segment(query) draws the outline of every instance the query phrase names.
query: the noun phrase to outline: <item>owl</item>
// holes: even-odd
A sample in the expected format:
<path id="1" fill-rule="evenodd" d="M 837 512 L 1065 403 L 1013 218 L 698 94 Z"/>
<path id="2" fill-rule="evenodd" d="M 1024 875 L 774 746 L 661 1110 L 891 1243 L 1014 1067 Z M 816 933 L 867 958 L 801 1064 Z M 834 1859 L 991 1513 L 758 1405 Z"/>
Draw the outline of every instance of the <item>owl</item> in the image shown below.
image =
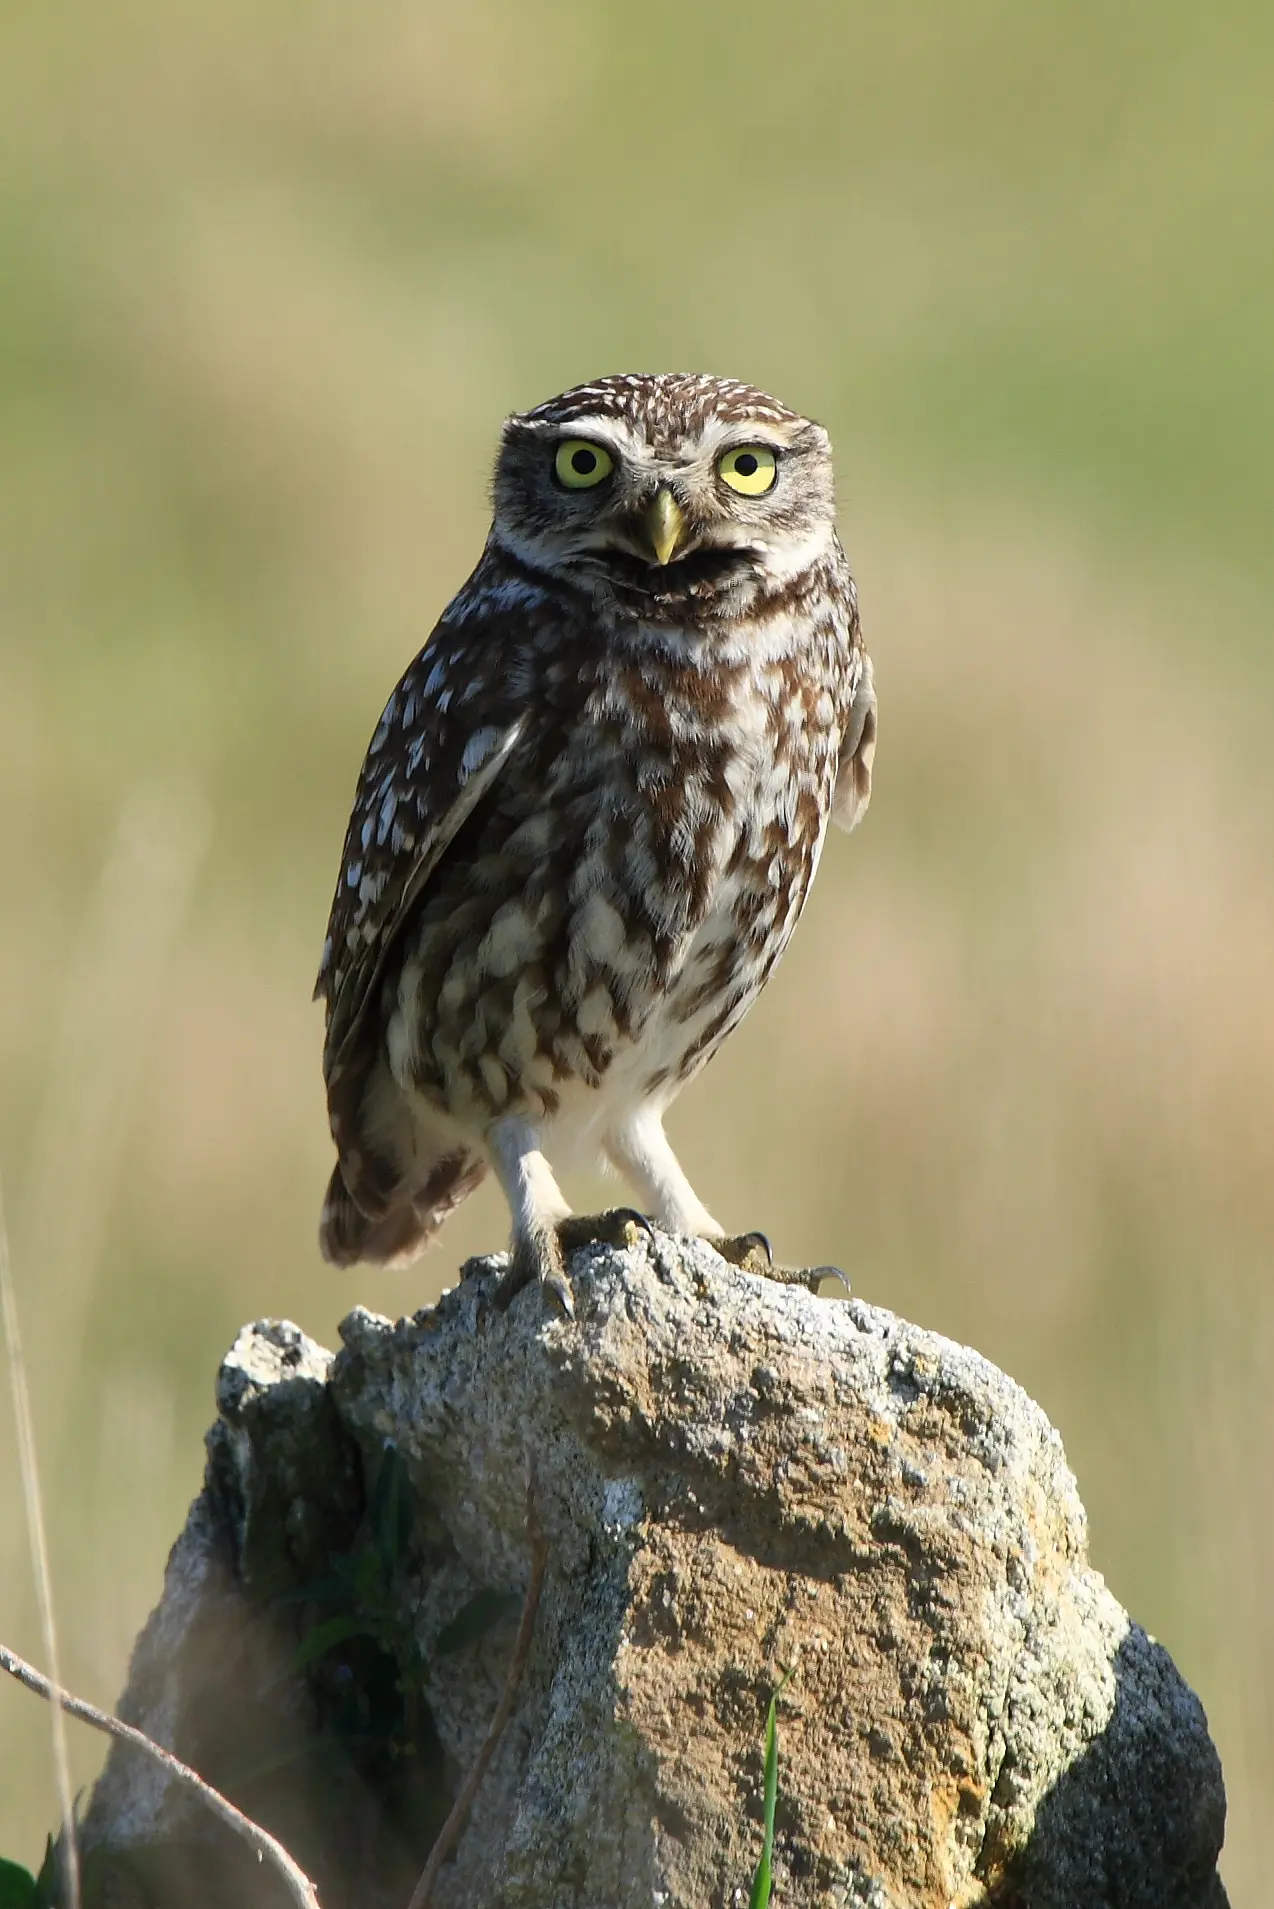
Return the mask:
<path id="1" fill-rule="evenodd" d="M 325 1083 L 336 1159 L 321 1216 L 320 1249 L 331 1264 L 404 1262 L 491 1171 L 513 1215 L 505 1299 L 534 1279 L 570 1308 L 563 1249 L 604 1226 L 572 1218 L 551 1163 L 598 1155 L 625 1176 L 651 1220 L 675 1234 L 704 1236 L 738 1258 L 759 1235 L 730 1239 L 693 1190 L 663 1131 L 667 1107 L 740 1022 L 776 967 L 808 896 L 829 821 L 852 830 L 869 804 L 877 705 L 849 567 L 835 527 L 832 458 L 825 429 L 748 384 L 699 374 L 604 376 L 507 419 L 493 472 L 493 524 L 478 564 L 391 695 L 367 750 L 350 818 L 315 995 L 326 1001 Z"/>

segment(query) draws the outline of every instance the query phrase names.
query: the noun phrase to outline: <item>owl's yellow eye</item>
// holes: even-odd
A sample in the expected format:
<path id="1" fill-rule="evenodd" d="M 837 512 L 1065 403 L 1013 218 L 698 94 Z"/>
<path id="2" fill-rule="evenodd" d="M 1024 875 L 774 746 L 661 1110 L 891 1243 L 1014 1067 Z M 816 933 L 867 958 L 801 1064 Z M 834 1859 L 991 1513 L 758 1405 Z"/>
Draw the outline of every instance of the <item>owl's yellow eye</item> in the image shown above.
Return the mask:
<path id="1" fill-rule="evenodd" d="M 579 439 L 566 439 L 557 447 L 553 468 L 558 479 L 567 489 L 577 490 L 589 488 L 599 484 L 614 468 L 613 459 L 607 450 L 599 444 Z"/>
<path id="2" fill-rule="evenodd" d="M 754 496 L 767 492 L 774 484 L 777 473 L 777 462 L 773 451 L 762 445 L 741 445 L 728 450 L 717 460 L 717 472 L 724 483 L 738 493 Z"/>

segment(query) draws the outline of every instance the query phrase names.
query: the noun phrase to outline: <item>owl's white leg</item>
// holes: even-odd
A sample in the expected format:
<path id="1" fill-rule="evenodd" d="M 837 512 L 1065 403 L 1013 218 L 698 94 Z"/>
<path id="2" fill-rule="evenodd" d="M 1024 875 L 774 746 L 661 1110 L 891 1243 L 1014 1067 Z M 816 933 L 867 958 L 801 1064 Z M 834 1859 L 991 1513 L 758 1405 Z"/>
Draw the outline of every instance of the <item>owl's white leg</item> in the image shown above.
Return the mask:
<path id="1" fill-rule="evenodd" d="M 682 1170 L 663 1131 L 661 1115 L 650 1107 L 640 1108 L 609 1130 L 603 1143 L 607 1157 L 636 1185 L 656 1220 L 671 1233 L 706 1238 L 730 1262 L 746 1270 L 786 1283 L 799 1284 L 816 1293 L 823 1272 L 835 1269 L 790 1269 L 774 1265 L 767 1240 L 759 1232 L 730 1237 L 700 1202 Z"/>
<path id="2" fill-rule="evenodd" d="M 603 1143 L 606 1156 L 633 1183 L 655 1220 L 668 1231 L 682 1235 L 721 1238 L 725 1231 L 701 1203 L 681 1168 L 663 1130 L 661 1114 L 648 1105 L 634 1111 L 607 1133 Z"/>
<path id="3" fill-rule="evenodd" d="M 509 1205 L 513 1221 L 512 1264 L 503 1294 L 507 1300 L 534 1278 L 560 1301 L 567 1313 L 574 1311 L 556 1228 L 571 1212 L 540 1146 L 540 1136 L 532 1124 L 520 1116 L 508 1115 L 494 1121 L 486 1132 L 492 1162 Z"/>

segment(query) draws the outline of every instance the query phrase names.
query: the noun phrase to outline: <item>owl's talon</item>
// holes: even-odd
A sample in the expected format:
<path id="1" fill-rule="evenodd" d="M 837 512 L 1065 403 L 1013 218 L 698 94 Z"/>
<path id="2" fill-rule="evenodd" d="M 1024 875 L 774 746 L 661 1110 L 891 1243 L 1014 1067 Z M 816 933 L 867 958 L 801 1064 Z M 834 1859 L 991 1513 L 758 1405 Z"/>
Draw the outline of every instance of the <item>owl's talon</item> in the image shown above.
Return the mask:
<path id="1" fill-rule="evenodd" d="M 764 1233 L 754 1231 L 742 1235 L 708 1240 L 708 1244 L 729 1263 L 744 1271 L 783 1284 L 800 1286 L 817 1296 L 822 1277 L 833 1276 L 840 1278 L 848 1289 L 849 1283 L 837 1268 L 821 1267 L 810 1269 L 785 1267 L 774 1262 L 769 1241 Z"/>
<path id="2" fill-rule="evenodd" d="M 563 1273 L 552 1273 L 542 1281 L 542 1291 L 546 1299 L 556 1305 L 566 1318 L 573 1320 L 575 1316 L 575 1308 L 573 1296 L 567 1275 Z"/>
<path id="3" fill-rule="evenodd" d="M 727 1262 L 743 1270 L 766 1276 L 774 1276 L 774 1262 L 769 1240 L 763 1232 L 753 1231 L 741 1235 L 710 1239 L 706 1242 Z"/>
<path id="4" fill-rule="evenodd" d="M 559 1243 L 553 1229 L 540 1234 L 515 1240 L 509 1267 L 497 1286 L 493 1301 L 499 1310 L 506 1311 L 516 1296 L 528 1285 L 537 1282 L 543 1295 L 569 1318 L 574 1318 L 574 1302 Z"/>

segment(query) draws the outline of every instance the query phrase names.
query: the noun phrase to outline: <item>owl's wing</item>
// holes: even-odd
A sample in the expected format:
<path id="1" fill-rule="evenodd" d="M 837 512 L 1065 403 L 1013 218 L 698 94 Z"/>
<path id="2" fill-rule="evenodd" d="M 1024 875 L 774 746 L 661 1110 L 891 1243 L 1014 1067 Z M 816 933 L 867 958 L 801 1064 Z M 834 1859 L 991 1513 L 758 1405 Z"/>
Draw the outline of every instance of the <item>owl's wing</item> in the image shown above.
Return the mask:
<path id="1" fill-rule="evenodd" d="M 866 811 L 871 795 L 873 762 L 877 736 L 877 709 L 872 662 L 863 649 L 857 649 L 856 655 L 861 665 L 852 688 L 848 723 L 843 733 L 832 808 L 832 819 L 847 832 L 855 827 Z"/>
<path id="2" fill-rule="evenodd" d="M 331 1083 L 375 993 L 396 936 L 452 840 L 505 765 L 526 727 L 527 715 L 514 709 L 507 687 L 491 682 L 474 651 L 467 632 L 444 622 L 404 676 L 388 702 L 364 760 L 347 835 L 315 992 L 328 1003 L 324 1074 Z M 476 683 L 482 689 L 480 714 L 471 691 Z"/>

